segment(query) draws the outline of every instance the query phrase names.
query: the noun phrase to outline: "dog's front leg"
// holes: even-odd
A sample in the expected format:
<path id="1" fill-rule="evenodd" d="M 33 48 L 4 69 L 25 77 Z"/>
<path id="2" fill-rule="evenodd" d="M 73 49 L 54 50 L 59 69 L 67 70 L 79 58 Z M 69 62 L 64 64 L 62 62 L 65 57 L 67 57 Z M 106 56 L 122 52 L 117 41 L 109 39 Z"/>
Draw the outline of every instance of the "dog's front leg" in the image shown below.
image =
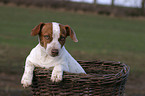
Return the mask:
<path id="1" fill-rule="evenodd" d="M 26 61 L 24 74 L 23 75 L 21 81 L 21 85 L 22 83 L 24 88 L 27 87 L 32 84 L 32 80 L 33 76 L 34 65 L 29 61 Z"/>
<path id="2" fill-rule="evenodd" d="M 52 72 L 51 78 L 52 82 L 58 82 L 62 81 L 63 70 L 61 65 L 56 65 L 58 66 L 55 66 Z"/>

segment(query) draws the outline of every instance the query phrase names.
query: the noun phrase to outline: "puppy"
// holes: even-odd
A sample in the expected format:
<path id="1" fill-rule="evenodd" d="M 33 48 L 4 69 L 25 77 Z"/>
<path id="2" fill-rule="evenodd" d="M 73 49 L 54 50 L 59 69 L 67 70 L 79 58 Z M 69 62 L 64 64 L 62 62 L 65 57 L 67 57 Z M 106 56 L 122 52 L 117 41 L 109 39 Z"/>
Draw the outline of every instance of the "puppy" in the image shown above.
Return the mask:
<path id="1" fill-rule="evenodd" d="M 23 84 L 23 87 L 27 87 L 32 84 L 33 72 L 33 71 L 35 67 L 39 67 L 48 69 L 52 67 L 53 68 L 51 77 L 51 81 L 54 82 L 60 82 L 63 78 L 62 79 L 63 71 L 64 71 L 72 73 L 86 73 L 82 67 L 80 65 L 68 52 L 65 48 L 64 46 L 67 36 L 71 36 L 70 37 L 74 42 L 78 42 L 75 33 L 69 25 L 64 25 L 54 22 L 50 22 L 52 23 L 41 23 L 38 25 L 33 29 L 32 30 L 31 35 L 34 36 L 38 35 L 39 37 L 39 44 L 34 48 L 32 50 L 26 59 L 24 73 L 21 80 L 21 84 Z"/>

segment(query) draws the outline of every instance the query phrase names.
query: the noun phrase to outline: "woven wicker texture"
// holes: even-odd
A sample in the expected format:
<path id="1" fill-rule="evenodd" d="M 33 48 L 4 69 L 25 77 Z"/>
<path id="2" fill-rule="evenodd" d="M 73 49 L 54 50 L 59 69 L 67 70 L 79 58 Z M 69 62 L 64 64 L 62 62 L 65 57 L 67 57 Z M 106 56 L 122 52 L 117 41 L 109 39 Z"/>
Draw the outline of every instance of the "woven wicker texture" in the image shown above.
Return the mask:
<path id="1" fill-rule="evenodd" d="M 50 79 L 51 75 L 51 71 L 50 71 L 46 69 L 39 68 L 35 68 L 34 72 L 33 83 L 31 87 L 32 89 L 33 96 L 122 96 L 124 95 L 125 85 L 129 72 L 129 66 L 128 66 L 125 64 L 119 62 L 107 61 L 78 61 L 85 70 L 87 72 L 86 76 L 85 74 L 75 74 L 64 72 L 63 79 L 64 80 L 57 84 L 51 82 Z"/>

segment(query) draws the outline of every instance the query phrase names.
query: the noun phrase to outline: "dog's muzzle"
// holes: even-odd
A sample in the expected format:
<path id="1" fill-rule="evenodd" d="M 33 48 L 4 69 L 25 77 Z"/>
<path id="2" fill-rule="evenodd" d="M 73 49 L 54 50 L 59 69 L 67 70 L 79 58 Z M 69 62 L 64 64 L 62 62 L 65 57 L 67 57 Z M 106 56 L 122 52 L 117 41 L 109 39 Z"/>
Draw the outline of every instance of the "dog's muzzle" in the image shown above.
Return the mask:
<path id="1" fill-rule="evenodd" d="M 59 52 L 59 50 L 57 49 L 52 49 L 51 52 L 52 57 L 58 56 Z"/>

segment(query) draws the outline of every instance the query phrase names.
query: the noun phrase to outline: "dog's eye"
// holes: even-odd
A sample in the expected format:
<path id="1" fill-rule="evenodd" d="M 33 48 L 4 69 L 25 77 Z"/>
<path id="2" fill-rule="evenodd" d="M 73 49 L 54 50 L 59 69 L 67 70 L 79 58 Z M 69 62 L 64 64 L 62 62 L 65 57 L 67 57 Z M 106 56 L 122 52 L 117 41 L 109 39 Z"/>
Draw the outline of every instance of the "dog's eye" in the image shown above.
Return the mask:
<path id="1" fill-rule="evenodd" d="M 48 40 L 50 39 L 50 36 L 48 35 L 44 35 L 44 38 Z"/>
<path id="2" fill-rule="evenodd" d="M 60 39 L 62 41 L 66 40 L 65 39 L 65 37 L 61 36 Z"/>

